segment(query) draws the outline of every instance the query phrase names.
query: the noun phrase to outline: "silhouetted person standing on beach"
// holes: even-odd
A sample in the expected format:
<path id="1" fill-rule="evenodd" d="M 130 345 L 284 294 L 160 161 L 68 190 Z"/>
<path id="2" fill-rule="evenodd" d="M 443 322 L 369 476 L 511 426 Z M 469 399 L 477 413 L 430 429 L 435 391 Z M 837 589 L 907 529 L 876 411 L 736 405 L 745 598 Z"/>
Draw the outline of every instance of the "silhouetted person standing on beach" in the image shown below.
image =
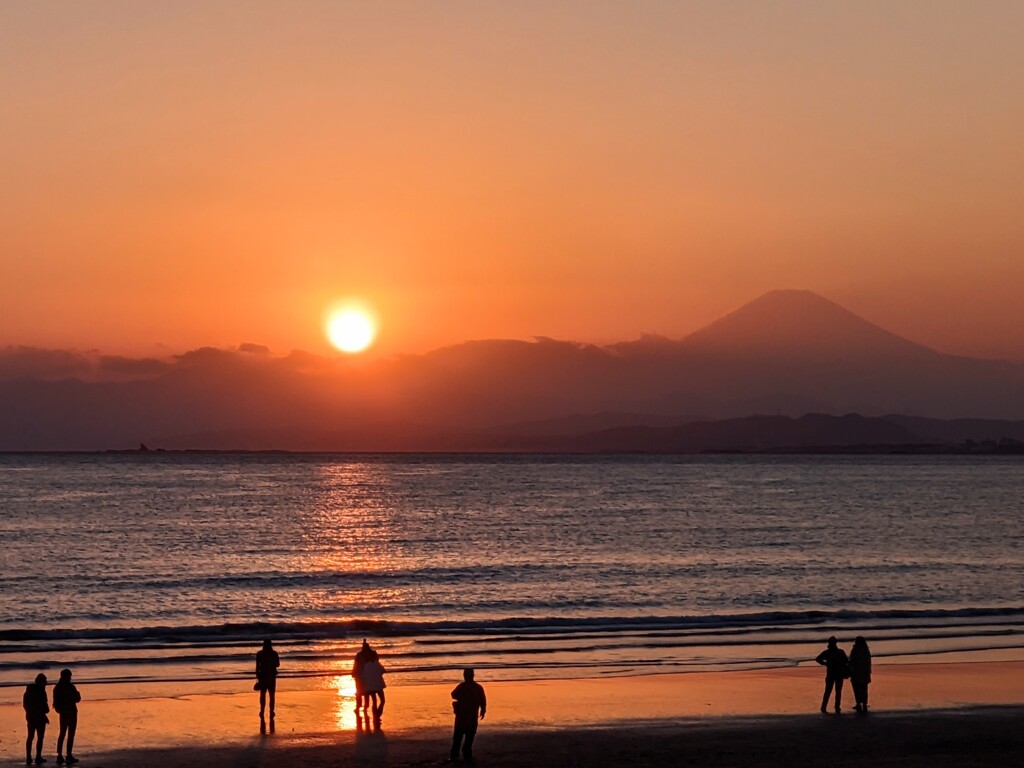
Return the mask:
<path id="1" fill-rule="evenodd" d="M 27 686 L 23 696 L 23 707 L 25 711 L 27 726 L 26 755 L 26 764 L 32 764 L 31 754 L 33 738 L 36 737 L 36 754 L 35 761 L 37 765 L 44 763 L 45 759 L 42 755 L 43 742 L 48 719 L 47 715 L 49 711 L 46 689 L 47 677 L 41 673 L 36 676 L 34 683 Z"/>
<path id="2" fill-rule="evenodd" d="M 855 699 L 855 710 L 864 713 L 868 712 L 868 687 L 871 681 L 871 655 L 868 645 L 863 637 L 859 636 L 855 639 L 849 658 L 850 677 Z"/>
<path id="3" fill-rule="evenodd" d="M 73 764 L 79 760 L 73 755 L 78 713 L 78 704 L 81 700 L 81 696 L 76 687 L 71 681 L 72 673 L 70 669 L 63 669 L 60 674 L 60 679 L 54 687 L 52 692 L 53 708 L 59 715 L 59 734 L 57 742 L 57 764 Z M 67 742 L 67 755 L 65 760 L 63 749 L 66 736 Z"/>
<path id="4" fill-rule="evenodd" d="M 816 657 L 817 663 L 826 667 L 825 689 L 821 705 L 821 712 L 825 714 L 834 685 L 835 691 L 835 713 L 841 712 L 841 703 L 843 684 L 844 679 L 849 676 L 849 661 L 845 652 L 837 646 L 837 638 L 833 636 L 828 639 L 828 648 Z"/>
<path id="5" fill-rule="evenodd" d="M 275 715 L 276 680 L 280 663 L 279 654 L 273 649 L 271 640 L 265 639 L 262 648 L 256 655 L 255 671 L 257 682 L 255 689 L 260 690 L 260 720 L 264 720 L 267 695 L 269 691 L 270 709 L 270 718 L 273 723 Z"/>
<path id="6" fill-rule="evenodd" d="M 458 757 L 460 746 L 464 760 L 473 761 L 472 746 L 476 735 L 479 719 L 484 719 L 486 712 L 486 697 L 483 687 L 474 681 L 474 669 L 468 668 L 463 671 L 464 682 L 460 683 L 451 693 L 455 718 L 453 739 L 449 758 L 453 761 Z"/>
<path id="7" fill-rule="evenodd" d="M 364 665 L 373 658 L 374 652 L 364 638 L 361 647 L 354 658 L 352 670 L 352 675 L 356 690 L 356 710 L 357 712 L 368 707 L 368 700 L 363 683 L 362 673 Z"/>
<path id="8" fill-rule="evenodd" d="M 361 672 L 362 685 L 367 700 L 372 698 L 373 706 L 373 714 L 375 725 L 379 726 L 379 722 L 383 712 L 386 701 L 384 691 L 386 684 L 384 680 L 385 667 L 380 663 L 378 652 L 371 650 L 368 660 L 362 665 Z"/>

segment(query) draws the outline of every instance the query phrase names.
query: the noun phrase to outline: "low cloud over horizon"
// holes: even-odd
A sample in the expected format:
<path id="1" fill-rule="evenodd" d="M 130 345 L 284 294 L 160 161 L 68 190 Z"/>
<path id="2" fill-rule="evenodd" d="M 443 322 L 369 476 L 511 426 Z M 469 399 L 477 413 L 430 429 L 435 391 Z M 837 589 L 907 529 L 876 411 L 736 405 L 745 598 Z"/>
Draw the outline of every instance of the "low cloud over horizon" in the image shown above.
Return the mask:
<path id="1" fill-rule="evenodd" d="M 650 418 L 730 417 L 754 414 L 857 413 L 876 415 L 895 413 L 936 417 L 1024 418 L 1024 364 L 947 356 L 889 333 L 813 293 L 782 290 L 768 294 L 681 340 L 652 337 L 604 346 L 549 339 L 472 341 L 423 354 L 361 359 L 297 351 L 275 356 L 268 347 L 248 342 L 232 348 L 203 347 L 160 360 L 24 347 L 0 348 L 0 450 L 125 448 L 143 442 L 179 447 L 395 450 L 427 444 L 459 448 L 452 435 L 586 414 L 642 414 Z"/>

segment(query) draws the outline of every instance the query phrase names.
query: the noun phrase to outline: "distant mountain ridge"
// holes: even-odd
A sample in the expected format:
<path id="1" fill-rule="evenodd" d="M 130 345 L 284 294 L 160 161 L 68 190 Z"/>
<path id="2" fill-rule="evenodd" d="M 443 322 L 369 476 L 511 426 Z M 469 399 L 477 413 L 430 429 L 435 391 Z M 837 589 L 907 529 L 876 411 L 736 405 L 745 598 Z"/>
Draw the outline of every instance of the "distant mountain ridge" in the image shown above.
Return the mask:
<path id="1" fill-rule="evenodd" d="M 680 340 L 649 337 L 604 347 L 554 339 L 472 341 L 429 352 L 364 363 L 297 352 L 278 358 L 253 343 L 234 349 L 200 349 L 166 360 L 136 360 L 23 348 L 0 349 L 0 450 L 87 450 L 138 446 L 312 450 L 431 450 L 474 450 L 484 444 L 546 445 L 560 435 L 570 442 L 613 440 L 606 430 L 646 430 L 647 440 L 672 442 L 658 429 L 685 429 L 696 435 L 700 420 L 721 424 L 703 428 L 710 446 L 727 428 L 720 423 L 763 413 L 783 417 L 904 414 L 906 419 L 985 419 L 1003 424 L 1024 418 L 1024 364 L 946 355 L 900 337 L 809 291 L 772 291 Z M 957 429 L 933 425 L 925 436 L 922 424 L 889 420 L 885 424 L 844 422 L 827 427 L 832 439 L 862 428 L 879 430 L 874 438 L 897 439 L 896 427 L 907 430 L 915 439 L 945 441 Z M 795 435 L 809 432 L 814 420 L 774 428 Z M 697 443 L 680 437 L 689 451 Z"/>
<path id="2" fill-rule="evenodd" d="M 719 355 L 727 353 L 733 356 L 770 356 L 776 358 L 830 360 L 862 356 L 895 360 L 906 356 L 923 357 L 939 356 L 934 350 L 907 340 L 867 321 L 837 304 L 812 292 L 803 290 L 775 290 L 764 295 L 687 336 L 680 344 L 689 351 Z"/>

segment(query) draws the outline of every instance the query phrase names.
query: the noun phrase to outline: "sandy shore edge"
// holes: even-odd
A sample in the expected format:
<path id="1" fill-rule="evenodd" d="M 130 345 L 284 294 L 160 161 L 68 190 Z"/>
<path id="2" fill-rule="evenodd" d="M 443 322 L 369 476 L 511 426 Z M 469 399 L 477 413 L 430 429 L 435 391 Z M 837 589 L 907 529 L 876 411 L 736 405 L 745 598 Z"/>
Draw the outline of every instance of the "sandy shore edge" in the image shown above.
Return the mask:
<path id="1" fill-rule="evenodd" d="M 679 764 L 678 756 L 697 755 L 709 765 L 722 764 L 736 748 L 737 764 L 773 764 L 759 746 L 773 744 L 779 759 L 793 750 L 821 764 L 832 751 L 828 739 L 840 739 L 849 754 L 869 753 L 874 764 L 885 764 L 887 750 L 909 760 L 936 753 L 944 742 L 951 754 L 967 755 L 969 743 L 993 757 L 1008 744 L 1019 744 L 1006 731 L 1006 723 L 1013 720 L 1015 733 L 1024 721 L 1024 661 L 877 665 L 872 691 L 872 715 L 856 716 L 847 690 L 843 715 L 819 715 L 822 670 L 806 666 L 760 670 L 557 680 L 484 682 L 488 692 L 489 714 L 481 729 L 479 759 L 495 765 L 567 764 L 600 766 L 630 763 L 626 742 L 652 765 Z M 125 686 L 83 686 L 77 753 L 83 767 L 137 764 L 197 766 L 223 760 L 232 765 L 327 764 L 430 765 L 446 756 L 451 717 L 449 683 L 388 687 L 388 705 L 379 731 L 356 717 L 342 676 L 317 680 L 281 680 L 275 733 L 260 734 L 257 699 L 249 684 L 236 693 L 203 693 L 203 685 L 172 688 L 163 695 L 127 698 Z M 0 706 L 0 753 L 4 760 L 24 760 L 24 720 L 20 705 L 10 701 Z M 52 716 L 44 754 L 54 763 L 57 718 Z M 888 740 L 885 748 L 872 746 L 878 739 Z"/>
<path id="2" fill-rule="evenodd" d="M 497 767 L 554 765 L 608 767 L 633 765 L 656 766 L 792 766 L 796 765 L 948 767 L 1010 765 L 1024 753 L 1024 707 L 974 707 L 955 710 L 929 710 L 861 716 L 789 716 L 701 719 L 682 721 L 622 722 L 584 728 L 540 729 L 481 726 L 475 750 L 476 764 Z M 240 768 L 302 765 L 311 768 L 352 765 L 405 767 L 439 765 L 447 760 L 448 730 L 434 727 L 390 736 L 386 731 L 324 734 L 313 740 L 265 737 L 238 746 L 127 750 L 100 755 L 81 765 L 121 768 L 143 764 L 153 767 L 228 765 Z"/>

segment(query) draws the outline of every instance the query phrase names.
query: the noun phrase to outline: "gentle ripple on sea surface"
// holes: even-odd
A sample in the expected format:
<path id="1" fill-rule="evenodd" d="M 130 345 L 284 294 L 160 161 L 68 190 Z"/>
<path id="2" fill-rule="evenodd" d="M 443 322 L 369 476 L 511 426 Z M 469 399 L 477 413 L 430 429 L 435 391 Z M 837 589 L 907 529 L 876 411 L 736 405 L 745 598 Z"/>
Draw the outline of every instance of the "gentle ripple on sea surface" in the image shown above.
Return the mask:
<path id="1" fill-rule="evenodd" d="M 150 454 L 146 455 L 0 455 L 0 679 L 6 662 L 19 670 L 38 656 L 82 653 L 80 642 L 123 644 L 128 628 L 137 639 L 178 633 L 177 647 L 211 633 L 244 639 L 272 631 L 304 636 L 312 660 L 359 633 L 420 638 L 420 649 L 406 648 L 411 667 L 441 664 L 423 650 L 426 636 L 467 633 L 547 632 L 552 635 L 536 651 L 557 665 L 566 653 L 552 651 L 551 637 L 572 650 L 573 664 L 681 664 L 695 657 L 679 639 L 703 621 L 705 628 L 740 626 L 747 615 L 756 626 L 813 629 L 884 618 L 899 624 L 960 626 L 965 615 L 997 616 L 1003 645 L 1018 645 L 1024 598 L 1024 530 L 1020 492 L 1024 485 L 1024 461 L 990 457 L 746 457 L 360 456 L 265 454 Z M 658 653 L 636 650 L 645 627 L 652 633 L 677 633 Z M 586 641 L 596 625 L 626 643 Z M 742 651 L 738 660 L 791 656 Z"/>

